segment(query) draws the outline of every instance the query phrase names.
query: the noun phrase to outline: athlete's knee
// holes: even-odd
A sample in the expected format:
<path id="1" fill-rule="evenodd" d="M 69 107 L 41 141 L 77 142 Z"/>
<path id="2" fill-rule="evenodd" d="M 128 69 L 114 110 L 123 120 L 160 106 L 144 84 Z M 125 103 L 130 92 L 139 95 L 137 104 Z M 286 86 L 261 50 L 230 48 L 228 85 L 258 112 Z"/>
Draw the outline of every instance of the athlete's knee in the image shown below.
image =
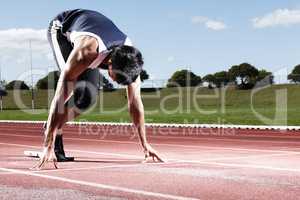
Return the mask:
<path id="1" fill-rule="evenodd" d="M 89 92 L 85 91 L 78 91 L 79 94 L 75 95 L 74 93 L 74 103 L 76 107 L 77 108 L 82 111 L 86 110 L 87 109 L 92 106 L 95 102 L 94 98 L 92 96 Z"/>
<path id="2" fill-rule="evenodd" d="M 74 101 L 75 107 L 81 111 L 87 110 L 89 108 L 96 103 L 97 91 L 98 89 L 96 88 L 92 85 L 85 82 L 85 83 L 77 85 L 77 86 L 74 91 Z"/>

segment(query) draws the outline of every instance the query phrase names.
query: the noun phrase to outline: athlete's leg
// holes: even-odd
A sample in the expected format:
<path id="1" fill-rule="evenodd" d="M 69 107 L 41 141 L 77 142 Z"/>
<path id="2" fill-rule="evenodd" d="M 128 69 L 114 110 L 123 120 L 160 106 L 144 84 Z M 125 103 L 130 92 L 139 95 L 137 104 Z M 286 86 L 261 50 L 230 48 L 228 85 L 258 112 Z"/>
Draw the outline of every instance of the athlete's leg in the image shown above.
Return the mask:
<path id="1" fill-rule="evenodd" d="M 54 57 L 58 67 L 60 71 L 64 68 L 66 62 L 73 48 L 71 44 L 68 42 L 66 37 L 61 33 L 59 21 L 55 20 L 53 20 L 50 24 L 48 31 L 48 40 L 50 45 L 51 45 Z M 59 162 L 66 161 L 71 161 L 75 159 L 71 157 L 65 157 L 65 154 L 63 144 L 62 130 L 61 129 L 62 125 L 59 126 L 61 127 L 57 129 L 56 134 L 55 145 L 54 149 L 57 159 Z M 72 88 L 72 84 L 68 84 L 68 88 L 71 92 Z M 68 111 L 64 109 L 63 113 L 68 113 Z M 66 94 L 65 98 L 67 99 L 68 97 Z M 46 126 L 43 128 L 47 128 Z"/>
<path id="2" fill-rule="evenodd" d="M 77 80 L 73 93 L 73 94 L 65 103 L 65 112 L 63 113 L 67 113 L 61 121 L 61 122 L 58 127 L 61 128 L 65 123 L 74 119 L 89 108 L 94 104 L 95 104 L 98 94 L 100 82 L 100 73 L 98 69 L 87 69 L 86 71 L 81 74 Z"/>
<path id="3" fill-rule="evenodd" d="M 52 131 L 56 132 L 55 147 L 55 151 L 58 161 L 68 161 L 68 159 L 65 160 L 65 154 L 63 146 L 63 142 L 62 133 L 61 129 L 66 122 L 71 120 L 79 116 L 81 112 L 88 108 L 95 100 L 99 86 L 100 76 L 98 69 L 88 69 L 81 74 L 78 78 L 76 82 L 68 83 L 66 94 L 64 98 L 65 100 L 65 104 L 62 109 L 56 117 L 56 119 L 49 119 L 53 122 L 50 127 L 45 127 L 49 129 L 49 128 L 53 129 Z M 48 33 L 48 39 L 53 51 L 58 66 L 62 71 L 65 66 L 67 60 L 73 48 L 69 41 L 67 39 L 61 32 L 61 30 L 59 26 L 59 22 L 53 21 L 50 26 Z M 73 91 L 73 94 L 70 98 L 69 96 Z"/>
<path id="4" fill-rule="evenodd" d="M 56 121 L 57 129 L 57 133 L 55 141 L 55 149 L 54 149 L 58 162 L 72 161 L 75 159 L 71 157 L 65 157 L 62 132 L 61 130 L 65 123 L 74 119 L 91 106 L 96 102 L 100 81 L 100 74 L 98 69 L 88 69 L 80 75 L 76 83 L 73 91 L 73 95 L 65 102 L 64 109 L 60 114 L 59 120 Z"/>

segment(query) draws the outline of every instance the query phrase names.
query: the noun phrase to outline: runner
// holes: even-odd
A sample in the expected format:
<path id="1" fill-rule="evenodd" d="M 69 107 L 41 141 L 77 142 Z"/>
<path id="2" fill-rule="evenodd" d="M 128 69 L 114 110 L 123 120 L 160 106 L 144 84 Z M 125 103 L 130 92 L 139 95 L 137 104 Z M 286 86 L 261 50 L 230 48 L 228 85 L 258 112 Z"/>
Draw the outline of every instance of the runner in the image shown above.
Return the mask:
<path id="1" fill-rule="evenodd" d="M 140 94 L 140 89 L 141 81 L 139 76 L 142 70 L 143 62 L 142 55 L 139 50 L 132 46 L 130 39 L 109 19 L 103 15 L 95 11 L 79 9 L 62 12 L 51 21 L 48 33 L 48 39 L 52 48 L 58 66 L 61 71 L 55 94 L 50 107 L 48 119 L 45 129 L 45 135 L 44 148 L 39 162 L 36 168 L 41 169 L 48 161 L 52 161 L 57 169 L 57 161 L 71 161 L 74 159 L 65 157 L 63 146 L 63 141 L 61 129 L 66 122 L 75 118 L 88 108 L 95 102 L 98 91 L 100 79 L 100 74 L 99 69 L 103 69 L 107 70 L 110 77 L 119 84 L 127 86 L 127 95 L 129 111 L 134 124 L 137 129 L 145 155 L 145 161 L 149 158 L 162 162 L 163 161 L 158 154 L 147 141 L 144 120 L 144 109 Z"/>

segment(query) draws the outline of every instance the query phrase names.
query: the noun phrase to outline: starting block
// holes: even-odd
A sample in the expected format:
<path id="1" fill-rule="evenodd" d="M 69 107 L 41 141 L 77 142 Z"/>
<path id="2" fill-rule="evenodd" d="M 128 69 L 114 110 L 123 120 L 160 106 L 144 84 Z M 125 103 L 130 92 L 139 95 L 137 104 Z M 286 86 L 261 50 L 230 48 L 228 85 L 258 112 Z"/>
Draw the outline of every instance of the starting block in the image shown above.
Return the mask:
<path id="1" fill-rule="evenodd" d="M 42 156 L 42 152 L 34 151 L 24 151 L 24 155 L 30 157 L 40 158 Z"/>

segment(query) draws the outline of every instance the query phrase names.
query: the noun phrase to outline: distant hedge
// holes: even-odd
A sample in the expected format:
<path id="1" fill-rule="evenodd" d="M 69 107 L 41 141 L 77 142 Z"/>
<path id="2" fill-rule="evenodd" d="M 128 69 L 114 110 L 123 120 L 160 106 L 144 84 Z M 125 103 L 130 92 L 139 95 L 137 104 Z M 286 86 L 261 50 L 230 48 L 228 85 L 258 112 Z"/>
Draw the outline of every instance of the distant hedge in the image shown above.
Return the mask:
<path id="1" fill-rule="evenodd" d="M 28 90 L 30 89 L 28 85 L 23 81 L 17 80 L 15 80 L 10 82 L 5 86 L 6 90 Z"/>

